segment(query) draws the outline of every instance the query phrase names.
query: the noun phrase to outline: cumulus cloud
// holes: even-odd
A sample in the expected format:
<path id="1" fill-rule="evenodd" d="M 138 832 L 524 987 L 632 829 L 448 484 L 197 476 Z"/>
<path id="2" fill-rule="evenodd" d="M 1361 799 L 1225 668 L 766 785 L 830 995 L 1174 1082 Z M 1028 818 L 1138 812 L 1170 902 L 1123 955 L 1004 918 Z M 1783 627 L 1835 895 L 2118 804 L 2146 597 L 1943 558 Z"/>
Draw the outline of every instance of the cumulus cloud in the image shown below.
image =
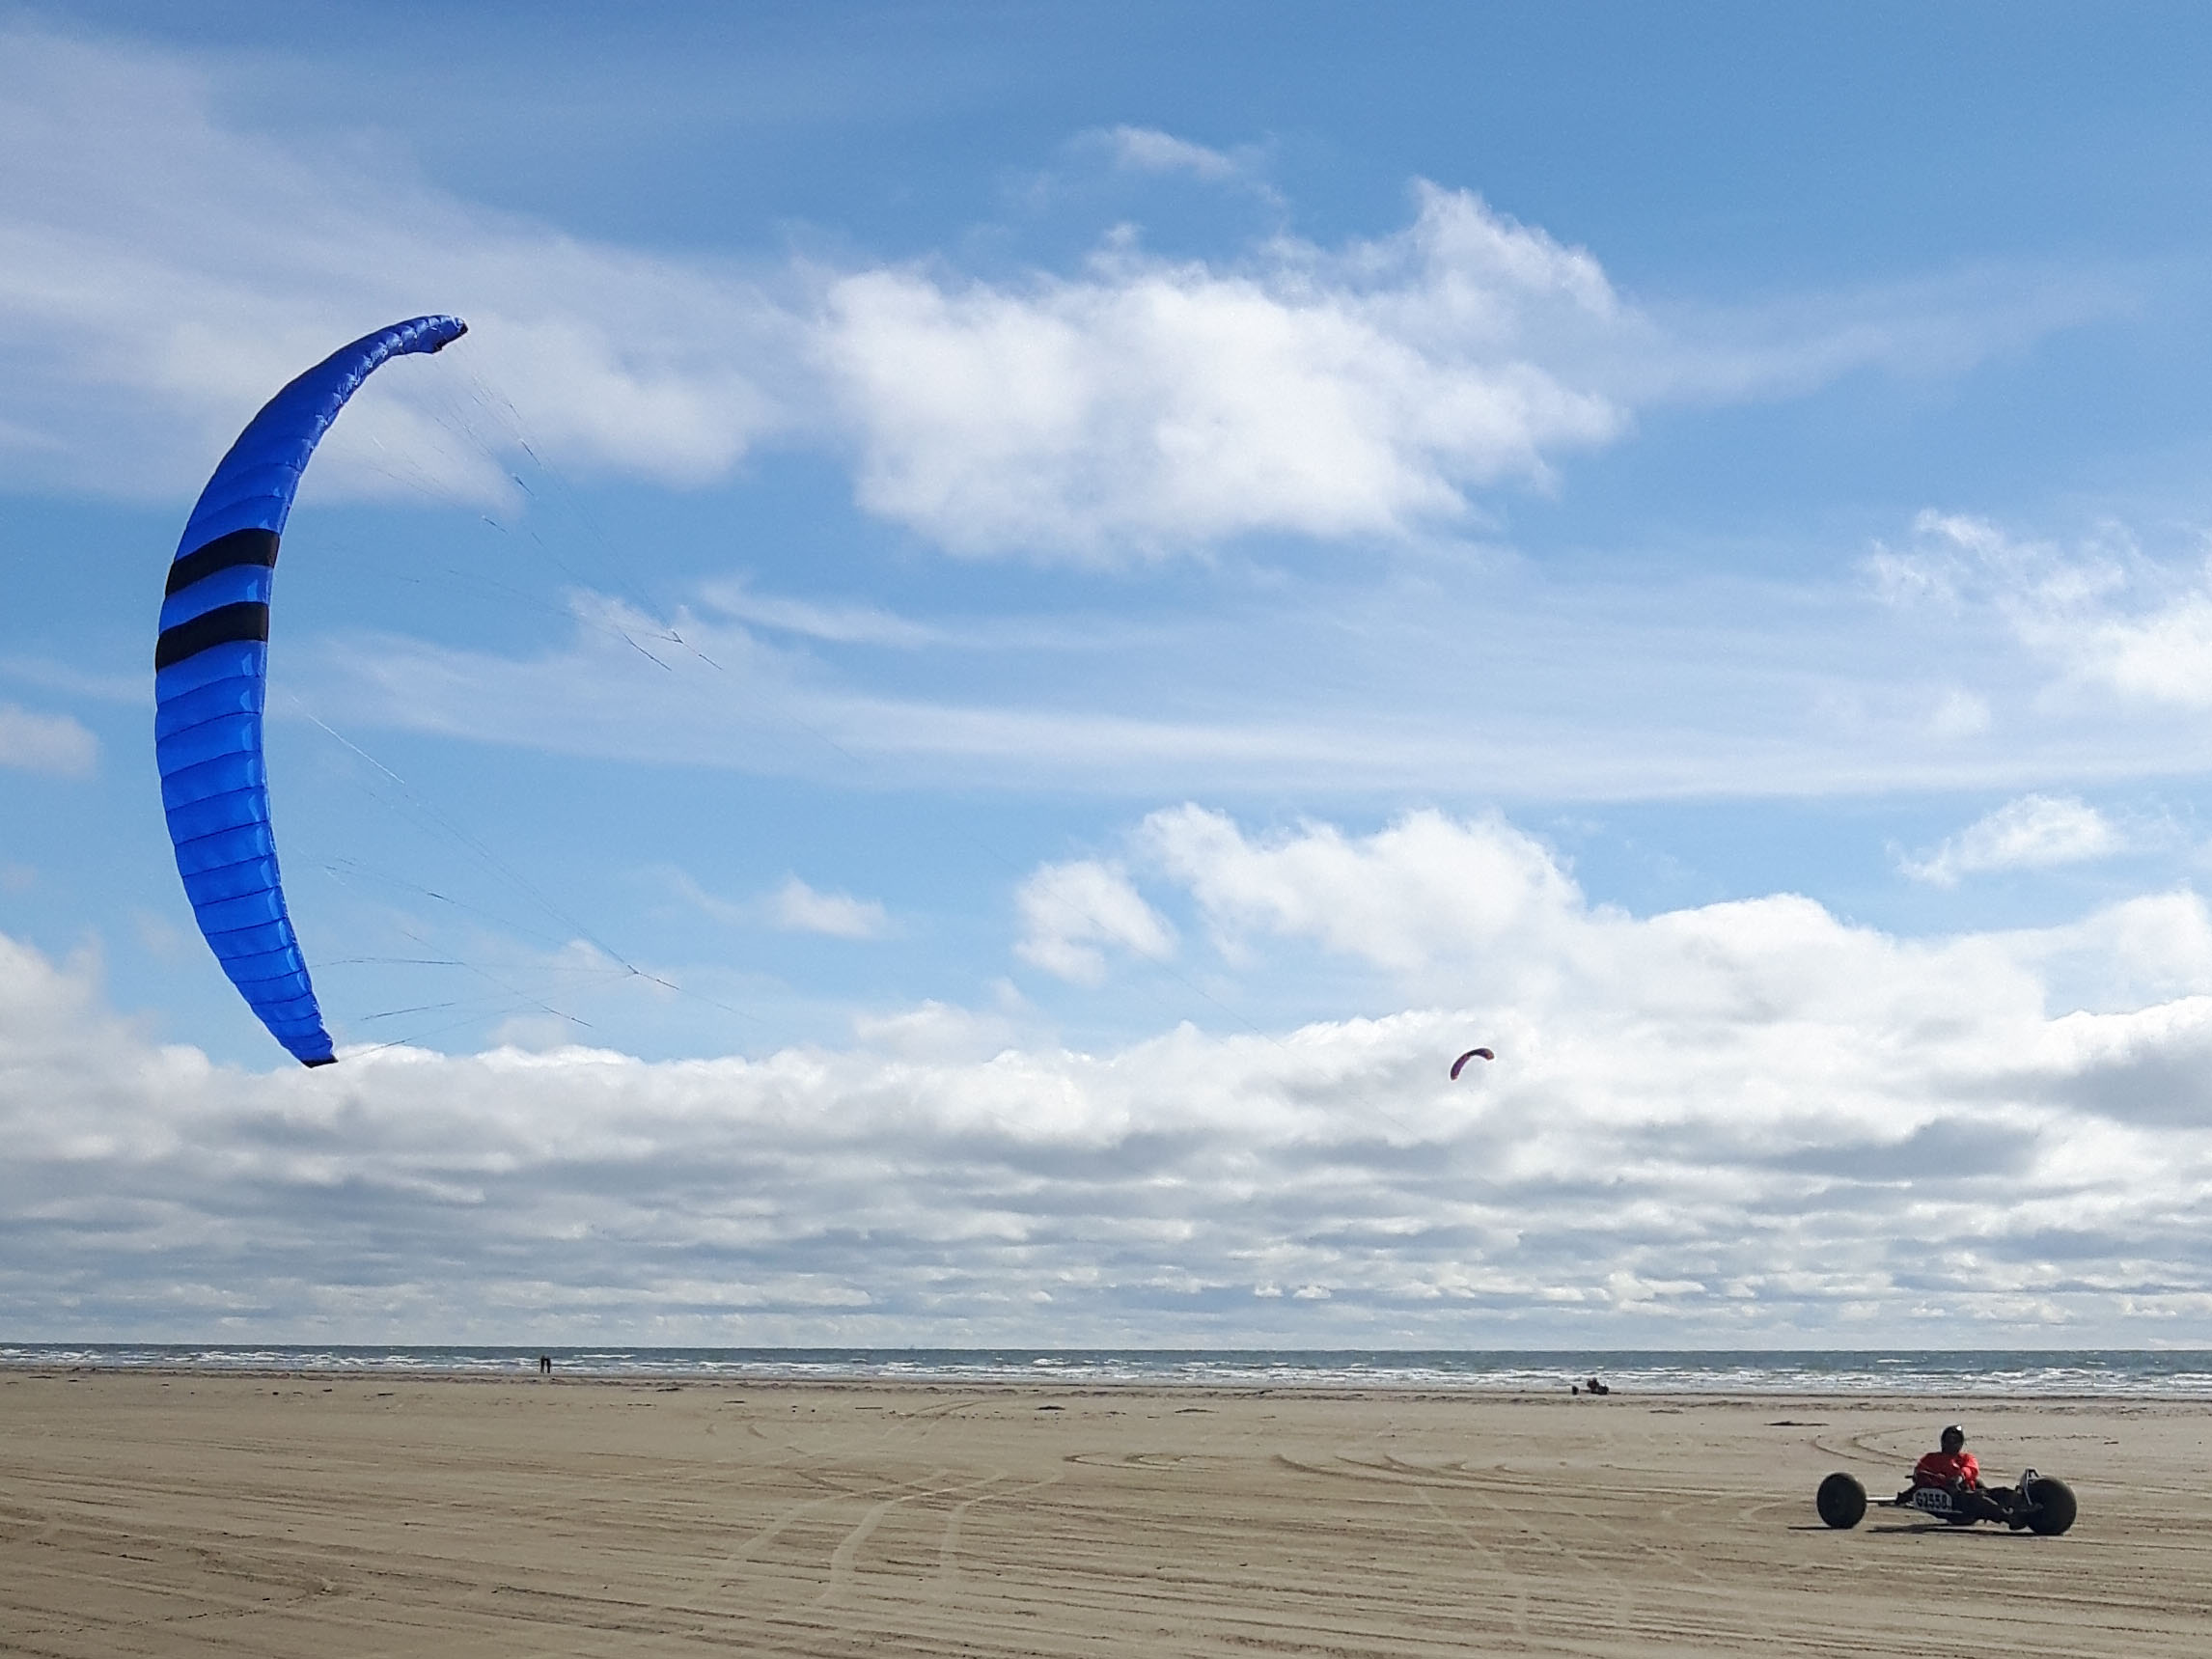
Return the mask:
<path id="1" fill-rule="evenodd" d="M 1418 182 L 1412 223 L 1397 233 L 1330 247 L 1285 235 L 1226 257 L 1170 259 L 1113 235 L 1083 270 L 984 282 L 932 262 L 875 267 L 762 259 L 755 267 L 630 252 L 455 199 L 374 141 L 293 148 L 217 114 L 218 65 L 13 27 L 0 41 L 0 464 L 18 485 L 180 496 L 270 389 L 344 340 L 409 313 L 452 309 L 471 320 L 472 338 L 450 360 L 398 364 L 373 380 L 310 479 L 313 491 L 507 500 L 515 452 L 681 484 L 718 478 L 765 437 L 849 455 L 862 506 L 959 552 L 1113 561 L 1192 549 L 1249 533 L 1390 539 L 1466 520 L 1488 486 L 1547 482 L 1562 456 L 1617 439 L 1645 403 L 1794 393 L 1860 366 L 1958 362 L 2071 316 L 1919 294 L 1748 320 L 1713 313 L 1670 323 L 1618 295 L 1595 256 L 1501 213 L 1469 191 Z M 1244 161 L 1162 132 L 1123 126 L 1109 141 L 1123 165 L 1217 178 Z"/>
<path id="2" fill-rule="evenodd" d="M 1900 868 L 1912 878 L 1944 887 L 1955 886 L 1964 875 L 1998 871 L 2045 868 L 2110 857 L 2126 849 L 2127 840 L 2110 818 L 2074 796 L 2031 794 L 2003 805 L 1948 840 L 1924 859 L 1900 859 Z"/>
<path id="3" fill-rule="evenodd" d="M 1173 928 L 1146 903 L 1121 869 L 1106 862 L 1085 860 L 1042 867 L 1025 881 L 1016 897 L 1024 930 L 1014 949 L 1021 958 L 1061 978 L 1084 983 L 1097 983 L 1107 971 L 1103 946 L 1159 961 L 1173 955 L 1175 944 Z"/>
<path id="4" fill-rule="evenodd" d="M 1681 401 L 1726 401 L 1800 393 L 1867 364 L 1904 372 L 1965 367 L 1989 352 L 2109 308 L 2110 295 L 2069 295 L 2064 302 L 1983 292 L 1900 294 L 1755 318 L 1709 313 L 1667 318 L 1618 294 L 1597 258 L 1497 210 L 1474 192 L 1416 180 L 1414 222 L 1398 233 L 1331 248 L 1281 235 L 1233 263 L 1148 255 L 1126 237 L 1104 248 L 1080 278 L 1039 274 L 1022 284 L 972 282 L 926 264 L 847 274 L 830 284 L 817 349 L 860 445 L 860 500 L 957 551 L 1119 556 L 1275 530 L 1320 538 L 1396 538 L 1469 517 L 1476 491 L 1506 481 L 1547 485 L 1561 457 L 1620 437 L 1640 405 Z M 1152 134 L 1147 153 L 1183 156 L 1177 141 Z"/>
<path id="5" fill-rule="evenodd" d="M 0 766 L 62 776 L 83 777 L 97 769 L 98 738 L 79 722 L 68 715 L 36 713 L 13 703 L 0 703 Z"/>
<path id="6" fill-rule="evenodd" d="M 920 268 L 853 274 L 832 286 L 823 353 L 862 438 L 861 500 L 961 549 L 1161 547 L 1269 529 L 1324 537 L 1400 535 L 1424 521 L 1461 514 L 1468 486 L 1548 477 L 1550 454 L 1609 441 L 1624 428 L 1625 408 L 1543 364 L 1550 336 L 1612 332 L 1621 308 L 1593 258 L 1496 214 L 1473 195 L 1424 186 L 1415 224 L 1400 235 L 1334 252 L 1286 239 L 1241 271 L 1120 252 L 1103 255 L 1089 277 L 1012 288 L 947 281 Z"/>
<path id="7" fill-rule="evenodd" d="M 242 1071 L 151 1038 L 105 1005 L 92 961 L 59 962 L 0 937 L 1 1298 L 18 1334 L 588 1339 L 679 1341 L 1712 1342 L 1855 1331 L 1861 1340 L 2201 1340 L 2212 1313 L 2212 918 L 2191 894 L 2149 896 L 2056 929 L 1912 942 L 1844 924 L 1809 899 L 1781 896 L 1638 918 L 1590 905 L 1570 877 L 1508 823 L 1424 818 L 1361 836 L 1320 823 L 1266 836 L 1183 808 L 1144 828 L 1165 862 L 1144 867 L 1261 952 L 1311 949 L 1418 989 L 1396 1012 L 1263 1034 L 1175 1029 L 1101 1053 L 1076 1053 L 1001 1017 L 932 1005 L 863 1020 L 850 1046 L 659 1064 L 576 1046 L 444 1058 L 419 1049 L 353 1050 L 332 1069 Z M 1131 916 L 1130 877 L 1092 862 L 1065 889 Z M 1498 1063 L 1455 1086 L 1444 1069 L 1474 1030 L 1497 1047 Z M 1383 891 L 1355 922 L 1340 915 L 1350 880 Z M 1452 926 L 1422 915 L 1417 897 L 1454 907 Z M 1063 930 L 1099 952 L 1105 926 Z"/>
<path id="8" fill-rule="evenodd" d="M 1149 816 L 1137 836 L 1137 845 L 1165 872 L 1188 888 L 1219 937 L 1254 930 L 1313 938 L 1333 951 L 1403 973 L 1492 953 L 1505 941 L 1530 946 L 1571 907 L 1572 884 L 1542 845 L 1499 819 L 1466 825 L 1434 811 L 1416 812 L 1370 838 L 1351 838 L 1333 825 L 1315 824 L 1255 843 L 1225 814 L 1188 805 Z"/>

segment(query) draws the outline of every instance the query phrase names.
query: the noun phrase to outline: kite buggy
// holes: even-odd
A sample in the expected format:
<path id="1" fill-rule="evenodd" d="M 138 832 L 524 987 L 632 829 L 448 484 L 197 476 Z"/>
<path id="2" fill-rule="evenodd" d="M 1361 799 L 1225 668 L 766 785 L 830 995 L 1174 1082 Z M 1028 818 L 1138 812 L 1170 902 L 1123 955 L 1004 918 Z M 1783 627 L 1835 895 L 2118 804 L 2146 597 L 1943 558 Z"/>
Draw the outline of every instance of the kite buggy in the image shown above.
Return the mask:
<path id="1" fill-rule="evenodd" d="M 1941 1451 L 1923 1455 L 1916 1466 L 1911 1483 L 1886 1506 L 1917 1510 L 1927 1517 L 1962 1527 L 1985 1520 L 2048 1536 L 2063 1534 L 2074 1524 L 2077 1508 L 2075 1494 L 2063 1481 L 2029 1469 L 2014 1487 L 1987 1487 L 1980 1483 L 1977 1460 L 1964 1450 L 1965 1432 L 1954 1424 L 1942 1430 Z M 1833 1529 L 1857 1527 L 1869 1504 L 1863 1482 L 1847 1472 L 1829 1474 L 1816 1490 L 1815 1505 L 1821 1520 Z"/>

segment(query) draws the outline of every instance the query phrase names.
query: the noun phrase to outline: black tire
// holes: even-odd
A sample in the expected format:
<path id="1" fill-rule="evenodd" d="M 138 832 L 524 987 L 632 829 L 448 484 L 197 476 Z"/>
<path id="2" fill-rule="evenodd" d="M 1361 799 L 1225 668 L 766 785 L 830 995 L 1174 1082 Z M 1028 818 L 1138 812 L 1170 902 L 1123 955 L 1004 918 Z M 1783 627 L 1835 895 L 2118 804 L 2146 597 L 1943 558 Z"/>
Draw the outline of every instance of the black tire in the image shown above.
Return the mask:
<path id="1" fill-rule="evenodd" d="M 1847 1473 L 1839 1472 L 1830 1475 L 1820 1484 L 1816 1493 L 1816 1507 L 1821 1520 L 1830 1528 L 1845 1530 L 1855 1527 L 1864 1517 L 1867 1505 L 1866 1489 L 1855 1477 Z"/>
<path id="2" fill-rule="evenodd" d="M 2040 1535 L 2058 1535 L 2069 1531 L 2077 1516 L 2077 1500 L 2070 1488 L 2062 1480 L 2043 1476 L 2034 1480 L 2027 1492 L 2032 1505 L 2028 1517 L 2028 1529 Z"/>

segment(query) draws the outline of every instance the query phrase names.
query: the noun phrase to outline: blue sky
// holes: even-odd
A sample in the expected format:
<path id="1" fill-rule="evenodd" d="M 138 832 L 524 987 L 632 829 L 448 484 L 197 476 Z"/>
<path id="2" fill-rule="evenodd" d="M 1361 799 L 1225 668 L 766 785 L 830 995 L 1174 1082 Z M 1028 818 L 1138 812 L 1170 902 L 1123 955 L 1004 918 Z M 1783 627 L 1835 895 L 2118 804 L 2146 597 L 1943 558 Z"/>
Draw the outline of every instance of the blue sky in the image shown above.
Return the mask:
<path id="1" fill-rule="evenodd" d="M 2201 1341 L 2212 1334 L 2203 1063 L 2212 1057 L 2212 921 L 2201 904 L 2212 701 L 2204 23 L 2190 8 L 1461 8 L 685 7 L 194 8 L 77 5 L 0 11 L 0 1107 L 26 1154 L 0 1182 L 0 1312 L 17 1336 L 1311 1342 Z M 346 338 L 433 309 L 470 318 L 465 342 L 379 373 L 324 446 L 285 539 L 267 739 L 289 890 L 346 1065 L 295 1075 L 194 938 L 158 822 L 146 663 L 160 576 L 199 481 L 263 397 Z M 1454 1090 L 1442 1065 L 1484 1038 L 1500 1061 Z"/>

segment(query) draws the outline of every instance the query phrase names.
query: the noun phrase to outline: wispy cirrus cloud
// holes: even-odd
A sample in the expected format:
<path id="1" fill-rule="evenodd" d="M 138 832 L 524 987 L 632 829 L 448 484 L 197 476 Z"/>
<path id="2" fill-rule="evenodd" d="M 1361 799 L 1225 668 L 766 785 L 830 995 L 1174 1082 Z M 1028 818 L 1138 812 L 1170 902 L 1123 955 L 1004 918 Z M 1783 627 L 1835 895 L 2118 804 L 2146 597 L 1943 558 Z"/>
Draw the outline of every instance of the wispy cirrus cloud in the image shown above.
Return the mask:
<path id="1" fill-rule="evenodd" d="M 2016 535 L 1987 518 L 1929 511 L 1917 515 L 1910 544 L 1877 549 L 1866 565 L 1878 592 L 1894 604 L 1988 611 L 1999 617 L 2019 643 L 2060 673 L 2070 686 L 2110 693 L 2132 702 L 2193 710 L 2212 707 L 2212 562 L 2200 535 L 2179 555 L 2153 557 L 2125 526 L 2114 522 L 2072 543 Z"/>
<path id="2" fill-rule="evenodd" d="M 843 893 L 818 891 L 794 873 L 774 889 L 752 899 L 734 900 L 710 892 L 681 870 L 666 872 L 677 893 L 702 914 L 728 925 L 764 926 L 783 930 L 853 940 L 880 939 L 893 931 L 892 919 L 882 903 Z"/>
<path id="3" fill-rule="evenodd" d="M 878 901 L 857 899 L 848 894 L 817 891 L 793 874 L 771 897 L 767 908 L 774 925 L 783 929 L 851 940 L 880 939 L 890 931 L 891 922 L 885 907 Z"/>
<path id="4" fill-rule="evenodd" d="M 533 440 L 553 456 L 681 484 L 720 475 L 779 415 L 747 361 L 774 355 L 788 320 L 736 274 L 633 255 L 461 202 L 426 184 L 401 157 L 302 151 L 235 127 L 216 115 L 208 70 L 154 49 L 88 41 L 17 24 L 0 30 L 0 145 L 13 158 L 0 189 L 0 423 L 37 440 L 0 448 L 0 462 L 15 484 L 125 495 L 183 495 L 269 392 L 346 340 L 400 317 L 439 309 L 464 313 L 475 327 L 468 354 L 425 376 L 413 363 L 378 378 L 334 434 L 311 485 L 331 494 L 446 494 L 502 500 L 508 485 L 497 454 L 464 428 L 474 422 L 498 445 L 513 405 L 525 410 Z M 132 464 L 112 462 L 125 441 Z M 499 390 L 480 395 L 471 373 Z"/>
<path id="5" fill-rule="evenodd" d="M 1184 174 L 1215 183 L 1248 179 L 1260 152 L 1250 149 L 1235 152 L 1211 148 L 1155 128 L 1123 124 L 1088 136 L 1107 150 L 1119 166 L 1137 172 Z"/>
<path id="6" fill-rule="evenodd" d="M 1676 588 L 1566 587 L 1510 571 L 1479 580 L 1367 586 L 1277 584 L 1260 599 L 1209 612 L 1137 621 L 1077 616 L 913 619 L 872 607 L 785 599 L 720 583 L 699 610 L 648 615 L 623 602 L 578 592 L 573 636 L 527 656 L 390 635 L 349 634 L 316 642 L 290 684 L 332 724 L 441 733 L 567 754 L 892 783 L 954 778 L 989 787 L 1037 784 L 1154 798 L 1171 793 L 1290 789 L 1335 797 L 1480 792 L 1495 800 L 1814 796 L 1909 789 L 2058 793 L 2212 765 L 2212 731 L 2179 708 L 2155 721 L 2072 697 L 2053 702 L 2048 660 L 2025 650 L 2000 617 L 1925 606 L 1903 625 L 1863 592 L 1691 580 Z M 651 661 L 630 643 L 676 636 L 693 647 Z"/>
<path id="7" fill-rule="evenodd" d="M 914 648 L 946 642 L 946 630 L 870 605 L 827 605 L 788 596 L 760 594 L 740 580 L 718 580 L 703 585 L 700 598 L 710 612 L 772 631 L 833 644 L 859 644 L 882 647 Z"/>

